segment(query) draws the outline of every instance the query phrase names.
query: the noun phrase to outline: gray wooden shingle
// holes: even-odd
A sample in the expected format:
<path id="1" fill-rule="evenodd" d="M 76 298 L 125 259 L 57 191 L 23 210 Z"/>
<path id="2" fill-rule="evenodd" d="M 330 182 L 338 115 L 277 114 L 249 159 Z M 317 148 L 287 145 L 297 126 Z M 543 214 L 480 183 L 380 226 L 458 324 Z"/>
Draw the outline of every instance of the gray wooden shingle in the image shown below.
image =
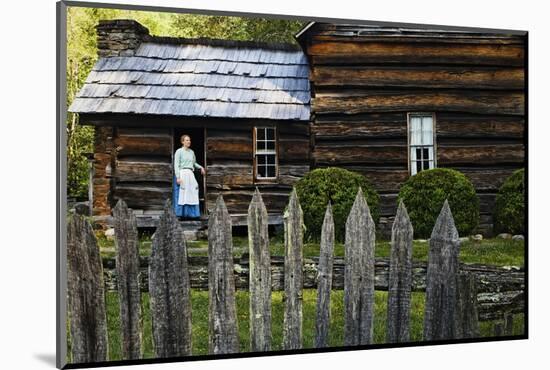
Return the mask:
<path id="1" fill-rule="evenodd" d="M 179 45 L 152 43 L 143 43 L 132 57 L 111 57 L 99 59 L 70 108 L 70 112 L 85 113 L 125 113 L 212 117 L 289 119 L 294 120 L 309 120 L 310 96 L 307 60 L 303 52 L 236 46 L 216 46 L 196 44 L 185 44 Z"/>

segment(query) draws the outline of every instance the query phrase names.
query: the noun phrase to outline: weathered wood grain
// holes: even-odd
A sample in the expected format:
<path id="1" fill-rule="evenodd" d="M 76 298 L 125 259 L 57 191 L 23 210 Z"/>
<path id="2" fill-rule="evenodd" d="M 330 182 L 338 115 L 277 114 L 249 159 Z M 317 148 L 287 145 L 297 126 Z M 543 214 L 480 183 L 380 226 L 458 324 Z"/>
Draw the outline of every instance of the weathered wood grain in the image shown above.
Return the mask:
<path id="1" fill-rule="evenodd" d="M 309 163 L 297 164 L 285 164 L 281 163 L 279 166 L 279 170 L 278 183 L 282 185 L 288 185 L 292 186 L 293 185 L 308 172 L 310 171 Z"/>
<path id="2" fill-rule="evenodd" d="M 411 301 L 412 263 L 412 253 L 413 227 L 410 220 L 405 206 L 402 201 L 399 204 L 392 229 L 389 282 L 388 283 L 387 325 L 386 340 L 390 343 L 399 343 L 409 341 L 409 333 Z"/>
<path id="3" fill-rule="evenodd" d="M 117 160 L 114 173 L 114 178 L 115 176 L 118 182 L 137 182 L 141 181 L 156 182 L 156 181 L 161 182 L 172 183 L 173 172 L 172 171 L 172 166 L 170 163 L 162 162 L 146 162 L 133 160 L 129 158 L 122 160 Z"/>
<path id="4" fill-rule="evenodd" d="M 249 278 L 250 306 L 249 310 L 250 320 L 250 349 L 254 352 L 271 351 L 271 261 L 269 247 L 268 222 L 268 217 L 267 210 L 262 200 L 260 192 L 256 189 L 249 207 L 248 216 L 249 262 Z"/>
<path id="5" fill-rule="evenodd" d="M 519 92 L 499 92 L 489 91 L 449 92 L 417 91 L 412 92 L 397 90 L 384 92 L 355 92 L 351 95 L 344 93 L 337 97 L 335 93 L 321 95 L 317 94 L 312 100 L 312 108 L 316 114 L 340 113 L 345 114 L 352 114 L 374 112 L 420 111 L 467 112 L 485 114 L 522 115 L 525 113 L 524 106 L 524 95 Z"/>
<path id="6" fill-rule="evenodd" d="M 341 146 L 334 145 L 328 146 L 320 143 L 313 150 L 312 155 L 316 166 L 349 164 L 374 165 L 382 163 L 389 165 L 398 165 L 396 164 L 406 165 L 408 160 L 407 149 L 405 145 L 389 146 L 373 146 L 369 145 Z"/>
<path id="7" fill-rule="evenodd" d="M 525 287 L 525 280 L 524 271 L 518 267 L 506 267 L 472 264 L 460 264 L 460 270 L 470 272 L 476 276 L 479 294 L 493 294 L 490 292 L 521 292 Z M 188 256 L 191 285 L 192 289 L 208 290 L 208 258 L 197 256 Z M 246 253 L 242 258 L 233 257 L 236 290 L 249 290 L 249 258 Z M 387 291 L 388 287 L 390 263 L 387 258 L 376 258 L 375 263 L 375 290 Z M 271 268 L 272 290 L 277 291 L 284 290 L 284 256 L 271 256 Z M 317 289 L 318 257 L 304 258 L 303 279 L 305 289 Z M 413 262 L 412 267 L 413 271 L 411 285 L 412 291 L 426 291 L 426 280 L 427 262 Z M 103 261 L 104 267 L 104 279 L 106 290 L 117 290 L 117 279 L 114 259 L 105 257 Z M 343 257 L 334 257 L 332 290 L 342 290 L 344 286 L 345 262 Z M 142 291 L 148 291 L 148 273 L 147 269 L 149 262 L 149 257 L 140 257 L 140 264 L 141 268 L 140 283 Z M 507 297 L 495 298 L 495 302 L 501 300 L 507 301 Z M 488 302 L 489 298 L 484 298 L 484 302 Z"/>
<path id="8" fill-rule="evenodd" d="M 124 201 L 119 200 L 113 210 L 115 237 L 116 259 L 116 265 L 118 281 L 119 304 L 120 310 L 120 326 L 122 342 L 122 359 L 137 359 L 141 358 L 142 338 L 141 295 L 139 283 L 140 264 L 139 257 L 139 246 L 137 224 L 135 216 L 131 209 L 129 209 Z"/>
<path id="9" fill-rule="evenodd" d="M 113 127 L 108 126 L 106 127 L 99 127 L 94 130 L 94 150 L 93 173 L 92 188 L 93 186 L 93 201 L 92 214 L 98 216 L 106 216 L 110 215 L 110 204 L 109 200 L 110 188 L 110 180 L 112 165 L 114 161 L 111 156 L 113 147 Z"/>
<path id="10" fill-rule="evenodd" d="M 440 67 L 428 65 L 420 67 L 401 66 L 397 67 L 363 66 L 358 67 L 350 66 L 339 67 L 331 66 L 314 66 L 309 76 L 316 86 L 341 86 L 346 87 L 357 86 L 380 87 L 400 87 L 409 88 L 413 87 L 430 88 L 465 89 L 495 89 L 499 90 L 514 89 L 524 89 L 524 68 L 465 67 Z"/>
<path id="11" fill-rule="evenodd" d="M 160 136 L 134 136 L 118 135 L 115 140 L 115 146 L 118 156 L 133 155 L 142 155 L 171 156 L 172 141 L 172 137 L 166 135 Z"/>
<path id="12" fill-rule="evenodd" d="M 118 126 L 117 129 L 117 134 L 120 138 L 120 136 L 135 136 L 162 137 L 162 136 L 171 138 L 172 137 L 170 129 L 165 128 L 151 127 L 152 126 L 146 127 L 130 127 Z"/>
<path id="13" fill-rule="evenodd" d="M 392 192 L 396 193 L 400 188 L 402 184 L 408 180 L 410 176 L 406 161 L 400 166 L 382 168 L 373 166 L 363 166 L 355 164 L 342 166 L 345 168 L 352 171 L 358 172 L 364 175 L 375 188 L 379 192 Z M 395 200 L 392 205 L 392 210 L 391 215 L 394 215 L 396 210 L 396 204 Z"/>
<path id="14" fill-rule="evenodd" d="M 312 65 L 322 64 L 343 63 L 353 64 L 364 63 L 400 63 L 459 64 L 494 65 L 507 66 L 524 66 L 524 45 L 513 45 L 457 44 L 434 43 L 430 44 L 369 42 L 320 42 L 309 46 L 307 52 L 312 58 Z"/>
<path id="15" fill-rule="evenodd" d="M 238 327 L 235 297 L 235 282 L 233 270 L 232 232 L 231 219 L 222 196 L 218 196 L 215 207 L 210 214 L 208 226 L 209 233 L 208 248 L 208 274 L 209 296 L 209 354 L 218 354 L 235 353 L 239 352 Z"/>
<path id="16" fill-rule="evenodd" d="M 228 138 L 217 138 L 207 137 L 207 151 L 209 160 L 226 159 L 230 158 L 235 160 L 238 159 L 251 160 L 253 157 L 253 152 L 252 133 L 250 133 L 250 137 L 244 137 L 236 136 Z"/>
<path id="17" fill-rule="evenodd" d="M 89 363 L 106 361 L 108 357 L 107 327 L 104 293 L 103 270 L 97 242 L 91 226 L 85 218 L 79 215 L 73 215 L 67 226 L 67 288 L 71 341 L 71 355 L 73 363 Z"/>
<path id="18" fill-rule="evenodd" d="M 436 117 L 436 132 L 438 138 L 447 138 L 451 137 L 462 138 L 477 138 L 484 139 L 507 138 L 522 139 L 524 134 L 525 125 L 525 121 L 523 117 L 513 116 L 491 116 L 464 114 L 438 113 Z"/>
<path id="19" fill-rule="evenodd" d="M 158 186 L 152 186 L 149 184 L 144 185 L 140 184 L 133 184 L 118 184 L 114 190 L 114 199 L 117 200 L 122 199 L 127 203 L 128 207 L 135 209 L 158 210 L 163 209 L 164 204 L 167 199 L 171 199 L 172 189 L 170 185 L 159 183 Z"/>
<path id="20" fill-rule="evenodd" d="M 190 355 L 192 346 L 191 335 L 192 328 L 191 317 L 190 284 L 185 237 L 182 229 L 175 215 L 170 201 L 166 201 L 161 219 L 152 239 L 152 249 L 149 267 L 149 285 L 153 340 L 155 356 L 161 358 Z"/>
<path id="21" fill-rule="evenodd" d="M 385 138 L 406 137 L 407 133 L 406 117 L 397 120 L 393 118 L 396 115 L 389 115 L 390 117 L 385 120 L 381 120 L 386 114 L 373 114 L 363 120 L 346 120 L 344 116 L 337 120 L 325 121 L 321 122 L 317 121 L 312 127 L 312 134 L 317 142 L 326 141 L 344 141 L 356 139 L 373 138 Z"/>
<path id="22" fill-rule="evenodd" d="M 302 139 L 292 139 L 294 140 L 286 139 L 280 139 L 278 142 L 278 150 L 279 162 L 287 164 L 292 163 L 300 162 L 307 163 L 309 159 L 309 138 L 305 137 Z"/>
<path id="23" fill-rule="evenodd" d="M 402 32 L 395 27 L 396 33 L 390 33 L 386 30 L 381 32 L 374 30 L 367 30 L 359 26 L 354 29 L 348 26 L 344 27 L 337 25 L 337 29 L 318 31 L 310 37 L 314 43 L 330 41 L 333 42 L 382 42 L 393 43 L 391 42 L 404 43 L 402 42 L 432 44 L 436 43 L 445 44 L 469 44 L 520 45 L 524 43 L 523 38 L 517 35 L 462 34 L 445 33 L 444 35 L 428 30 L 425 32 L 415 29 L 414 34 L 406 32 Z"/>
<path id="24" fill-rule="evenodd" d="M 487 44 L 503 45 L 514 44 L 523 44 L 524 36 L 502 32 L 498 33 L 468 32 L 453 31 L 436 29 L 417 29 L 398 27 L 385 27 L 383 28 L 352 24 L 316 23 L 310 36 L 315 41 L 321 40 L 324 41 L 335 40 L 333 41 L 347 42 L 351 41 L 355 42 L 377 40 L 387 42 L 400 42 L 407 41 L 413 43 L 464 43 Z"/>
<path id="25" fill-rule="evenodd" d="M 330 320 L 330 294 L 332 289 L 334 249 L 334 223 L 331 205 L 329 201 L 326 211 L 322 227 L 321 236 L 319 261 L 317 279 L 317 294 L 315 338 L 315 348 L 323 348 L 329 345 L 328 340 Z"/>
<path id="26" fill-rule="evenodd" d="M 518 165 L 524 163 L 525 159 L 524 147 L 523 144 L 505 144 L 501 145 L 453 146 L 447 146 L 439 145 L 437 149 L 437 155 L 440 166 L 455 166 L 476 164 L 477 165 L 485 165 L 487 166 L 501 164 L 514 164 Z"/>
<path id="27" fill-rule="evenodd" d="M 478 289 L 478 304 L 480 320 L 491 320 L 501 318 L 505 312 L 519 313 L 524 312 L 524 302 L 523 293 L 525 286 L 525 280 L 524 271 L 518 268 L 512 268 L 482 265 L 460 264 L 460 270 L 472 273 L 476 278 Z M 191 288 L 199 290 L 208 290 L 208 257 L 188 256 Z M 235 284 L 237 290 L 249 290 L 249 260 L 247 254 L 240 258 L 233 258 Z M 303 273 L 304 283 L 304 289 L 318 289 L 318 257 L 304 259 Z M 284 256 L 271 256 L 271 278 L 273 291 L 284 291 Z M 388 287 L 390 263 L 388 259 L 376 258 L 375 263 L 375 290 L 387 291 Z M 412 291 L 425 291 L 427 263 L 423 262 L 413 262 L 412 267 L 413 271 L 411 287 Z M 103 261 L 105 290 L 117 291 L 117 278 L 114 259 L 105 257 Z M 334 257 L 332 289 L 341 291 L 344 287 L 344 275 L 345 263 L 342 257 Z M 140 284 L 142 292 L 148 291 L 148 257 L 140 257 L 140 263 L 141 267 Z"/>
<path id="28" fill-rule="evenodd" d="M 217 164 L 208 166 L 208 174 L 206 178 L 207 184 L 208 187 L 227 190 L 242 186 L 251 186 L 253 183 L 253 165 L 251 160 L 249 163 L 245 163 Z"/>
<path id="29" fill-rule="evenodd" d="M 450 208 L 446 199 L 431 234 L 428 256 L 428 263 L 426 287 L 426 298 L 424 318 L 424 340 L 436 340 L 455 339 L 457 335 L 456 325 L 457 317 L 457 290 L 458 258 L 460 245 L 458 233 L 456 229 Z"/>
<path id="30" fill-rule="evenodd" d="M 456 338 L 460 339 L 467 338 L 480 338 L 478 309 L 477 288 L 476 279 L 474 275 L 466 272 L 460 272 L 457 277 L 458 278 L 457 317 L 456 327 L 457 329 Z"/>
<path id="31" fill-rule="evenodd" d="M 291 193 L 288 205 L 284 215 L 285 254 L 284 269 L 284 301 L 285 305 L 284 309 L 283 330 L 283 349 L 298 349 L 302 348 L 302 303 L 303 295 L 302 291 L 303 287 L 303 214 L 295 188 Z"/>
<path id="32" fill-rule="evenodd" d="M 345 248 L 344 297 L 344 345 L 352 345 L 371 344 L 373 336 L 374 300 L 374 280 L 375 276 L 374 261 L 375 226 L 371 216 L 369 208 L 360 187 L 346 223 Z"/>
<path id="33" fill-rule="evenodd" d="M 477 191 L 492 192 L 497 192 L 500 187 L 509 176 L 517 169 L 521 167 L 518 163 L 518 167 L 514 168 L 503 168 L 491 167 L 471 168 L 459 166 L 452 166 L 456 169 L 465 174 L 475 187 Z"/>

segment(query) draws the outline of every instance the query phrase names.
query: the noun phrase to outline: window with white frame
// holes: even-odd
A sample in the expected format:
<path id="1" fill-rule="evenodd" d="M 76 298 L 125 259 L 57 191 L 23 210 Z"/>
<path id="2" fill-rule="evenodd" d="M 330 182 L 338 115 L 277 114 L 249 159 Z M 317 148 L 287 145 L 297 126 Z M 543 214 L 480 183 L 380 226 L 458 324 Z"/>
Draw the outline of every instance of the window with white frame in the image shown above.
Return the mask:
<path id="1" fill-rule="evenodd" d="M 255 127 L 255 174 L 256 180 L 272 180 L 277 178 L 277 142 L 276 127 Z"/>
<path id="2" fill-rule="evenodd" d="M 410 172 L 412 176 L 423 170 L 436 168 L 435 158 L 434 135 L 434 114 L 409 114 L 409 146 L 410 150 L 409 154 L 410 166 Z"/>

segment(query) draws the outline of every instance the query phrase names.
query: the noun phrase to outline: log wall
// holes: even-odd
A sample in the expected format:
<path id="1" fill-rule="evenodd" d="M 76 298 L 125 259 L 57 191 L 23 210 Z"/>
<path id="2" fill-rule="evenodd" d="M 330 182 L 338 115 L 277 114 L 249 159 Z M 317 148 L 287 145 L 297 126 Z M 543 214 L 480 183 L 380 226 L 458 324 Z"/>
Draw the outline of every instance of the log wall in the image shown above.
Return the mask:
<path id="1" fill-rule="evenodd" d="M 92 182 L 93 190 L 93 206 L 92 214 L 95 216 L 106 216 L 110 215 L 111 203 L 112 168 L 113 164 L 112 154 L 113 150 L 113 128 L 109 126 L 97 127 L 94 132 L 94 139 L 93 172 Z"/>
<path id="2" fill-rule="evenodd" d="M 381 30 L 358 25 L 340 25 L 316 23 L 301 36 L 300 41 L 309 58 L 312 98 L 311 151 L 312 167 L 339 166 L 365 174 L 382 195 L 382 220 L 395 214 L 397 205 L 395 201 L 400 186 L 409 178 L 408 157 L 407 113 L 416 112 L 435 113 L 437 166 L 458 169 L 471 179 L 481 199 L 481 217 L 479 231 L 487 235 L 492 233 L 492 208 L 495 194 L 502 183 L 515 169 L 523 167 L 525 158 L 524 138 L 525 122 L 525 36 L 390 29 Z"/>
<path id="3" fill-rule="evenodd" d="M 153 129 L 133 128 L 118 128 L 115 140 L 116 156 L 114 175 L 116 182 L 114 193 L 115 202 L 120 198 L 125 200 L 129 207 L 135 209 L 141 209 L 145 211 L 154 210 L 161 211 L 167 198 L 171 198 L 172 184 L 172 155 L 173 147 L 171 130 L 166 128 Z"/>
<path id="4" fill-rule="evenodd" d="M 262 120 L 195 119 L 154 118 L 128 115 L 114 116 L 84 116 L 86 122 L 96 125 L 95 174 L 93 187 L 94 195 L 94 214 L 108 216 L 118 199 L 124 199 L 129 208 L 146 212 L 157 213 L 162 210 L 165 200 L 171 198 L 172 186 L 174 141 L 173 130 L 182 127 L 206 127 L 206 160 L 207 178 L 206 205 L 209 210 L 213 209 L 217 196 L 221 193 L 231 215 L 247 213 L 249 204 L 256 186 L 262 191 L 263 199 L 269 213 L 282 213 L 293 184 L 309 171 L 309 122 Z M 277 128 L 278 142 L 278 177 L 276 181 L 254 182 L 253 153 L 253 126 L 273 126 Z"/>
<path id="5" fill-rule="evenodd" d="M 226 205 L 230 214 L 246 214 L 256 186 L 261 190 L 264 203 L 269 213 L 282 213 L 287 201 L 293 184 L 309 170 L 309 127 L 307 122 L 285 121 L 258 121 L 239 121 L 238 126 L 232 122 L 227 122 L 207 129 L 206 145 L 207 149 L 207 206 L 209 210 L 213 209 L 218 195 L 222 193 Z M 254 180 L 253 131 L 254 126 L 261 127 L 271 126 L 276 128 L 278 139 L 278 177 L 276 181 L 269 181 L 259 182 Z"/>

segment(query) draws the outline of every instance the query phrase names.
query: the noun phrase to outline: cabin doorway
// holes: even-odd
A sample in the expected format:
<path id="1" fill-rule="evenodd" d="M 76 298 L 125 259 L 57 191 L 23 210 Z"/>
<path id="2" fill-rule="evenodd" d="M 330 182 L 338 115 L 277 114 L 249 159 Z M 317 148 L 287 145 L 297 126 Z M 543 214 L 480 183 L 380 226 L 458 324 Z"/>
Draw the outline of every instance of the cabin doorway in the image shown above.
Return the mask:
<path id="1" fill-rule="evenodd" d="M 206 168 L 205 153 L 206 150 L 205 145 L 205 128 L 178 128 L 174 128 L 173 141 L 173 153 L 182 146 L 180 138 L 183 134 L 191 136 L 191 148 L 195 154 L 197 163 Z M 201 218 L 206 217 L 206 178 L 201 174 L 200 170 L 195 170 L 194 173 L 196 179 L 199 185 L 199 199 Z"/>

